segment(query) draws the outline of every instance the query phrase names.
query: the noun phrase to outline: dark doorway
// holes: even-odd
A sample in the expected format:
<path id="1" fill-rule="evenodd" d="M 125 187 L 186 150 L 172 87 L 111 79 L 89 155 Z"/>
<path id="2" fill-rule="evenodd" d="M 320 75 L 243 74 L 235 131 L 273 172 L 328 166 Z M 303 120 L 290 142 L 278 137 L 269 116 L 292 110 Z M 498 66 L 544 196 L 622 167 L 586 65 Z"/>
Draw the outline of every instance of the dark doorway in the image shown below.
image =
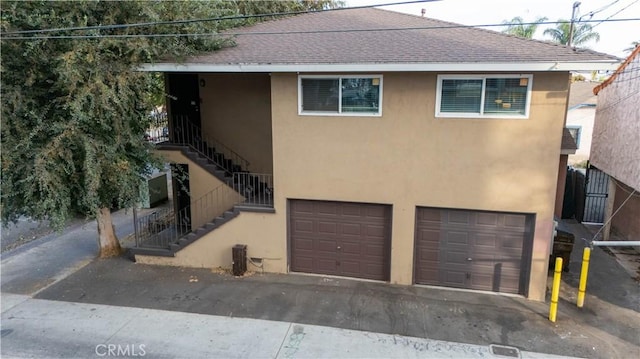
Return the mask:
<path id="1" fill-rule="evenodd" d="M 173 194 L 175 199 L 174 208 L 176 215 L 176 224 L 178 232 L 182 234 L 187 233 L 191 230 L 191 217 L 190 198 L 189 169 L 187 164 L 171 164 Z"/>
<path id="2" fill-rule="evenodd" d="M 199 87 L 198 74 L 180 73 L 172 73 L 168 75 L 168 87 L 170 102 L 169 112 L 172 122 L 173 133 L 172 140 L 175 142 L 183 142 L 185 136 L 192 133 L 199 132 L 201 128 Z"/>

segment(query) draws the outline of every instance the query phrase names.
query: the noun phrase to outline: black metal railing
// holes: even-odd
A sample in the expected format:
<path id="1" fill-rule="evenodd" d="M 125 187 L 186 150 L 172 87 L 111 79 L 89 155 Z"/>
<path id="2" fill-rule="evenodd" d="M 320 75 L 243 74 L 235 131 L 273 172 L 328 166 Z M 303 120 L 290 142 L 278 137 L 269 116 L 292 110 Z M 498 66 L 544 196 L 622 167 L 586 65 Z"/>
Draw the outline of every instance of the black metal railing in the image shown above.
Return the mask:
<path id="1" fill-rule="evenodd" d="M 246 206 L 269 207 L 273 207 L 273 174 L 261 174 L 245 172 L 237 172 L 233 174 L 233 189 L 245 199 L 241 203 Z"/>
<path id="2" fill-rule="evenodd" d="M 173 243 L 177 243 L 179 239 L 197 229 L 210 223 L 243 200 L 240 194 L 227 185 L 220 185 L 213 190 L 198 198 L 176 212 L 171 208 L 158 209 L 148 214 L 135 219 L 135 239 L 136 247 L 143 248 L 152 248 L 167 249 Z"/>
<path id="3" fill-rule="evenodd" d="M 233 174 L 234 172 L 247 171 L 249 167 L 249 162 L 233 150 L 216 139 L 203 134 L 201 128 L 193 124 L 187 116 L 176 116 L 174 119 L 174 132 L 171 137 L 173 143 L 189 146 L 229 175 Z"/>

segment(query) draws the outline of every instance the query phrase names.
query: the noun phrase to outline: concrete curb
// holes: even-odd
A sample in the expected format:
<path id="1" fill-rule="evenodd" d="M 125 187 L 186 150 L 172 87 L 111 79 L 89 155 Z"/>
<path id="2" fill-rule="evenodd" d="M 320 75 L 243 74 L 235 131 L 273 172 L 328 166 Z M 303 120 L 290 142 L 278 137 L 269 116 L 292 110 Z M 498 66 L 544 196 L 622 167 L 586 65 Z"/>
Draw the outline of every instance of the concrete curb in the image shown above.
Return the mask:
<path id="1" fill-rule="evenodd" d="M 512 355 L 496 355 L 494 347 L 468 344 L 294 323 L 218 316 L 147 309 L 33 299 L 27 296 L 2 293 L 2 357 L 64 358 L 73 357 L 105 357 L 109 356 L 169 358 L 295 358 L 526 358 L 568 358 L 559 356 L 521 351 L 516 348 L 506 348 L 504 352 Z"/>

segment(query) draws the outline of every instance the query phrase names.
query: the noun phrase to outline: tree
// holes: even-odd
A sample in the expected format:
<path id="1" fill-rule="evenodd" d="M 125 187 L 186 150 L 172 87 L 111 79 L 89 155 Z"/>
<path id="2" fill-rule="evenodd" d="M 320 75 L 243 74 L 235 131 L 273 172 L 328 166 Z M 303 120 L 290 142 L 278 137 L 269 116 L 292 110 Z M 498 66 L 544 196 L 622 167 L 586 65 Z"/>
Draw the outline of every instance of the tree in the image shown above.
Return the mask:
<path id="1" fill-rule="evenodd" d="M 512 19 L 503 21 L 503 24 L 507 25 L 507 28 L 501 32 L 512 35 L 525 38 L 532 39 L 540 24 L 541 23 L 546 21 L 548 19 L 545 17 L 538 17 L 534 22 L 526 25 L 522 17 L 515 17 Z"/>
<path id="2" fill-rule="evenodd" d="M 574 29 L 571 44 L 576 47 L 584 44 L 592 40 L 599 41 L 600 37 L 599 33 L 593 31 L 592 26 L 586 23 L 582 24 L 578 23 L 574 23 Z M 569 21 L 560 19 L 556 27 L 547 29 L 542 33 L 551 37 L 554 42 L 565 45 L 568 44 L 570 29 L 571 25 Z"/>
<path id="3" fill-rule="evenodd" d="M 196 22 L 138 27 L 94 28 L 106 24 L 127 24 L 177 20 L 187 18 L 198 19 L 245 14 L 255 14 L 322 9 L 340 5 L 333 1 L 320 0 L 311 2 L 297 1 L 137 1 L 113 2 L 94 0 L 50 2 L 42 1 L 3 1 L 0 14 L 2 78 L 1 140 L 2 160 L 1 201 L 2 220 L 5 225 L 23 215 L 36 220 L 49 220 L 52 228 L 61 229 L 69 217 L 78 213 L 96 219 L 101 257 L 117 255 L 121 250 L 111 222 L 111 209 L 129 207 L 138 202 L 140 179 L 160 162 L 152 153 L 152 145 L 143 140 L 154 98 L 148 93 L 157 85 L 152 74 L 134 71 L 139 65 L 166 57 L 183 58 L 201 51 L 212 51 L 233 44 L 232 40 L 218 35 L 200 36 L 188 34 L 215 33 L 225 29 L 257 22 L 260 18 Z M 23 31 L 71 27 L 95 27 L 73 31 L 59 31 L 35 33 L 19 33 Z M 157 37 L 150 34 L 186 34 L 182 36 Z M 57 35 L 69 37 L 52 38 Z"/>
<path id="4" fill-rule="evenodd" d="M 640 45 L 640 41 L 632 41 L 631 45 L 630 47 L 625 49 L 624 51 L 630 53 L 635 50 L 635 48 L 639 46 Z"/>

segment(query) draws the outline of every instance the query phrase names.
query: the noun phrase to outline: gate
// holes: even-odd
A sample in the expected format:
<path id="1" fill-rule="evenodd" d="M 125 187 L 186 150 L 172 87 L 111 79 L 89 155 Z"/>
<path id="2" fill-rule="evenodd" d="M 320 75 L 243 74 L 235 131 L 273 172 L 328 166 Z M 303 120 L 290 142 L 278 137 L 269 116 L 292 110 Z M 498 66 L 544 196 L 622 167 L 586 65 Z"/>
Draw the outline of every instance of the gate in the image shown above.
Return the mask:
<path id="1" fill-rule="evenodd" d="M 587 167 L 585 183 L 585 201 L 582 222 L 595 223 L 601 224 L 604 223 L 605 209 L 608 195 L 609 177 L 606 173 L 589 164 Z"/>

